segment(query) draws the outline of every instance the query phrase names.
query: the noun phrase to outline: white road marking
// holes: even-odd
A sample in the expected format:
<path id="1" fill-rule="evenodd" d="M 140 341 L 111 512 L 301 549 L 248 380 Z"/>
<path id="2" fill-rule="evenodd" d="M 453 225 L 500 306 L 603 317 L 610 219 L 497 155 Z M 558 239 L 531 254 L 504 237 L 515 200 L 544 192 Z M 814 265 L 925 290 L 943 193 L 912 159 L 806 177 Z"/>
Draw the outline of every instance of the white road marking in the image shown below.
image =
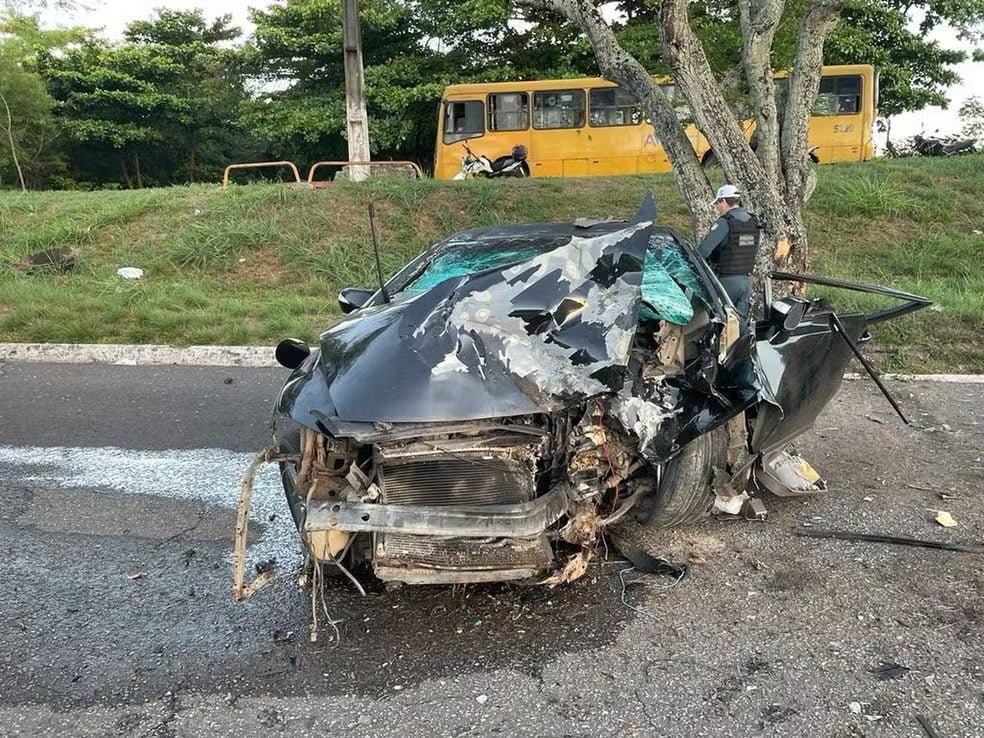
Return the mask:
<path id="1" fill-rule="evenodd" d="M 216 449 L 140 451 L 110 447 L 99 448 L 10 446 L 0 445 L 0 464 L 14 468 L 5 470 L 19 481 L 44 487 L 65 489 L 67 495 L 75 488 L 108 489 L 129 494 L 154 496 L 205 503 L 235 510 L 243 474 L 255 454 Z M 250 519 L 266 526 L 261 537 L 248 548 L 248 566 L 275 557 L 277 570 L 285 573 L 301 563 L 302 555 L 299 539 L 286 504 L 277 465 L 266 465 L 256 477 Z M 230 562 L 234 532 L 230 526 L 228 544 Z"/>
<path id="2" fill-rule="evenodd" d="M 274 359 L 274 346 L 200 346 L 178 347 L 161 345 L 91 344 L 0 343 L 0 361 L 18 362 L 75 363 L 88 363 L 130 365 L 161 365 L 206 366 L 280 367 Z"/>

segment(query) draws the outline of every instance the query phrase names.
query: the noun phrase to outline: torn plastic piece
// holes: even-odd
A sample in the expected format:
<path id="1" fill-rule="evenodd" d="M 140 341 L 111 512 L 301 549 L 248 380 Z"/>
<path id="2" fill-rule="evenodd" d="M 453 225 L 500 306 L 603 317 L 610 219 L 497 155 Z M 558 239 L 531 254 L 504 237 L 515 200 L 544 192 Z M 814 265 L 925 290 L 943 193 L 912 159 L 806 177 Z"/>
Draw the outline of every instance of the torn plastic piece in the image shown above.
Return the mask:
<path id="1" fill-rule="evenodd" d="M 948 528 L 953 528 L 958 526 L 957 522 L 948 511 L 941 511 L 943 510 L 937 512 L 935 519 L 936 522 L 942 526 Z"/>
<path id="2" fill-rule="evenodd" d="M 741 494 L 729 496 L 716 495 L 714 502 L 714 509 L 720 512 L 731 515 L 740 515 L 745 504 L 750 498 L 746 492 L 742 492 Z"/>
<path id="3" fill-rule="evenodd" d="M 767 517 L 768 512 L 763 502 L 758 498 L 749 498 L 746 502 L 743 508 L 744 517 L 749 520 L 765 521 Z"/>
<path id="4" fill-rule="evenodd" d="M 815 469 L 802 457 L 787 450 L 770 455 L 756 468 L 756 479 L 765 487 L 778 496 L 794 496 L 814 494 L 826 489 L 826 483 Z"/>
<path id="5" fill-rule="evenodd" d="M 117 270 L 117 274 L 124 279 L 139 279 L 143 277 L 144 272 L 141 268 L 133 267 L 122 267 Z"/>
<path id="6" fill-rule="evenodd" d="M 904 666 L 894 662 L 886 661 L 882 660 L 880 665 L 869 670 L 869 673 L 874 674 L 880 681 L 896 680 L 901 678 L 910 671 L 909 667 Z"/>

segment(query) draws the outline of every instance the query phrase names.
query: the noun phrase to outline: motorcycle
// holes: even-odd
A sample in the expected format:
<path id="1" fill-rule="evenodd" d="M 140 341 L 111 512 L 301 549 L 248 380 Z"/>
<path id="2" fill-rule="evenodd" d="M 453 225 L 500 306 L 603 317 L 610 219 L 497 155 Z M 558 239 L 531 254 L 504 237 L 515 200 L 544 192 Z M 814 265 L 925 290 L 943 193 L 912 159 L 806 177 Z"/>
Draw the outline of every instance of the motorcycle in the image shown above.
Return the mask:
<path id="1" fill-rule="evenodd" d="M 974 139 L 964 138 L 959 138 L 955 136 L 942 137 L 917 135 L 913 136 L 911 148 L 916 155 L 925 156 L 949 156 L 965 154 L 971 154 L 976 152 L 976 143 Z"/>
<path id="2" fill-rule="evenodd" d="M 466 154 L 462 159 L 461 171 L 452 178 L 456 180 L 461 180 L 469 178 L 530 177 L 530 170 L 527 160 L 527 148 L 522 145 L 514 146 L 510 154 L 501 156 L 493 160 L 486 156 L 476 154 L 464 143 Z"/>

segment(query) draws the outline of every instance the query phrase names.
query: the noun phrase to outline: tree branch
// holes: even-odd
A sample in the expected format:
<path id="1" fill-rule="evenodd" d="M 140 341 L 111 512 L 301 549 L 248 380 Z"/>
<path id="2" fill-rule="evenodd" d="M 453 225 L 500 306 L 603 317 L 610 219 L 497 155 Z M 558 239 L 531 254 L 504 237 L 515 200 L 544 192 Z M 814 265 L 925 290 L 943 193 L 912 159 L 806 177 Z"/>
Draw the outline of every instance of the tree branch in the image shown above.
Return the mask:
<path id="1" fill-rule="evenodd" d="M 836 25 L 843 0 L 816 0 L 807 9 L 800 23 L 797 42 L 797 50 L 792 72 L 789 78 L 788 97 L 781 135 L 781 151 L 787 197 L 798 205 L 804 204 L 812 189 L 810 183 L 812 172 L 808 155 L 808 142 L 807 138 L 811 114 L 819 89 L 825 40 Z"/>
<path id="2" fill-rule="evenodd" d="M 697 125 L 707 136 L 716 156 L 729 180 L 745 188 L 745 193 L 753 206 L 760 206 L 775 198 L 768 190 L 775 183 L 769 181 L 761 164 L 747 142 L 741 127 L 728 105 L 720 86 L 716 80 L 700 41 L 690 26 L 688 12 L 688 0 L 664 0 L 660 6 L 663 56 L 678 87 L 687 99 Z"/>
<path id="3" fill-rule="evenodd" d="M 636 97 L 653 126 L 657 137 L 671 163 L 675 179 L 691 213 L 695 231 L 701 234 L 708 226 L 712 217 L 711 197 L 712 191 L 700 163 L 669 98 L 640 63 L 622 48 L 610 27 L 590 0 L 520 0 L 527 7 L 545 8 L 556 11 L 580 28 L 591 44 L 603 76 L 621 86 Z"/>
<path id="4" fill-rule="evenodd" d="M 22 191 L 26 192 L 27 190 L 23 173 L 19 161 L 12 130 L 13 125 L 11 112 L 5 95 L 0 91 L 0 99 L 6 112 L 6 117 L 7 123 L 6 127 L 13 163 L 17 171 Z"/>
<path id="5" fill-rule="evenodd" d="M 775 182 L 782 182 L 779 146 L 780 127 L 771 57 L 774 36 L 784 9 L 784 0 L 739 0 L 740 22 L 743 41 L 742 62 L 757 114 L 756 121 L 757 155 L 768 177 Z"/>

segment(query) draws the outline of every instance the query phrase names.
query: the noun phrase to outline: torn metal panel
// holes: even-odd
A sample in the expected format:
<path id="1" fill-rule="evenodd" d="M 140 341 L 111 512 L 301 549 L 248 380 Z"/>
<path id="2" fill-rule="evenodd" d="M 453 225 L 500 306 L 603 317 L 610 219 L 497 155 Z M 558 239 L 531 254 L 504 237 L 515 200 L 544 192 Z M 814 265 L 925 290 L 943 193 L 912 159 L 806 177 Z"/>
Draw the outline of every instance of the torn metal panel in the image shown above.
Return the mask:
<path id="1" fill-rule="evenodd" d="M 833 330 L 832 310 L 824 303 L 812 303 L 796 326 L 789 330 L 777 330 L 771 325 L 764 326 L 756 345 L 755 361 L 761 396 L 765 402 L 760 405 L 751 441 L 752 451 L 760 453 L 768 453 L 781 447 L 810 428 L 818 415 L 839 389 L 845 371 L 853 355 L 851 349 Z M 867 328 L 863 314 L 841 315 L 841 320 L 854 339 L 859 338 Z"/>
<path id="2" fill-rule="evenodd" d="M 445 280 L 428 291 L 364 309 L 322 334 L 319 357 L 294 375 L 282 393 L 278 409 L 306 426 L 317 427 L 318 413 L 351 422 L 428 422 L 510 416 L 554 410 L 621 387 L 637 322 L 642 272 L 651 224 L 639 223 L 591 236 L 570 236 L 563 244 L 521 264 Z"/>
<path id="3" fill-rule="evenodd" d="M 305 531 L 340 530 L 441 536 L 519 538 L 539 535 L 567 512 L 570 505 L 568 490 L 559 486 L 533 501 L 514 505 L 458 505 L 452 506 L 392 505 L 352 502 L 316 502 L 309 505 L 305 525 Z"/>

